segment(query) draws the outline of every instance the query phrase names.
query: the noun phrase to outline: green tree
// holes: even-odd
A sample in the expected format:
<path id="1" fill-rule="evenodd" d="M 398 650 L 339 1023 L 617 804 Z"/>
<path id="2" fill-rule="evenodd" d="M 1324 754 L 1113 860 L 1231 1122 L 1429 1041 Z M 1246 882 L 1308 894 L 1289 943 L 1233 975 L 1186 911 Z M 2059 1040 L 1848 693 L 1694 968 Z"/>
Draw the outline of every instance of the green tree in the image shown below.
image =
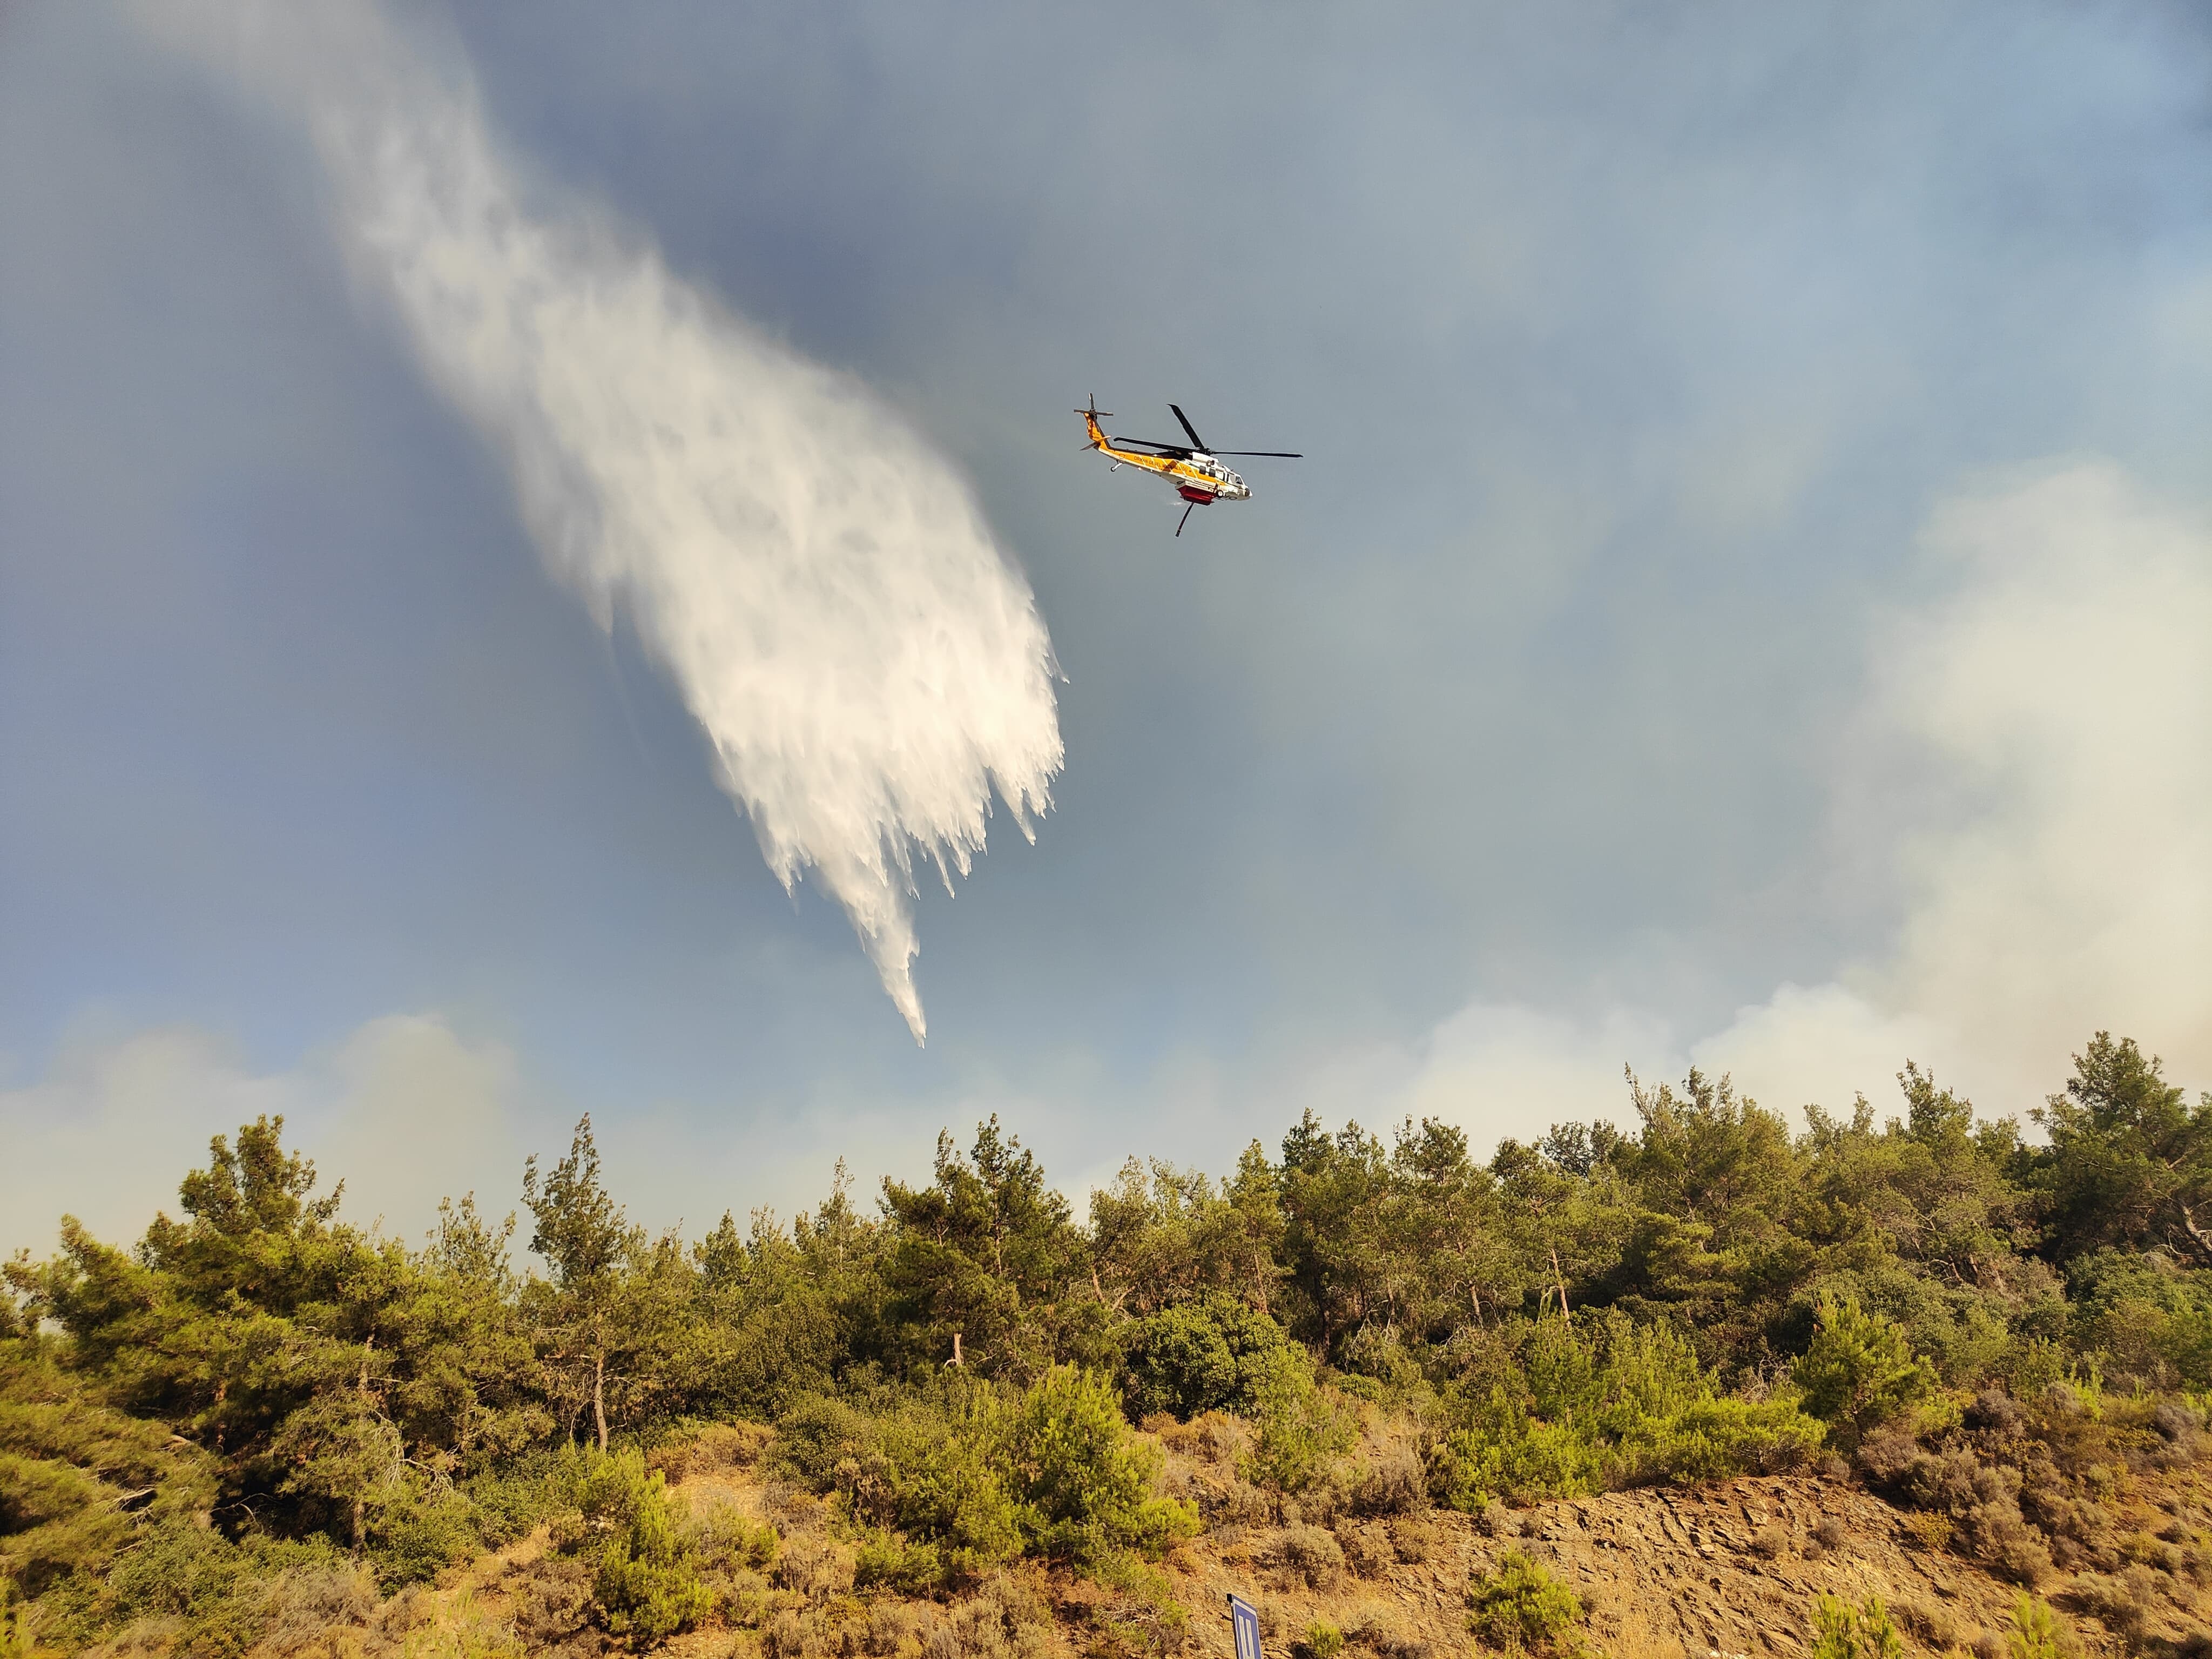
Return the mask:
<path id="1" fill-rule="evenodd" d="M 2184 1090 L 2164 1081 L 2159 1059 L 2144 1055 L 2131 1038 L 2115 1040 L 2101 1030 L 2075 1060 L 2075 1075 L 2033 1115 L 2050 1134 L 2049 1148 L 2031 1157 L 2032 1180 L 2042 1203 L 2047 1251 L 2062 1264 L 2102 1246 L 2140 1249 L 2166 1243 L 2200 1266 L 2212 1264 L 2212 1216 L 2204 1213 L 2212 1189 L 2212 1094 L 2189 1107 Z"/>
<path id="2" fill-rule="evenodd" d="M 882 1203 L 894 1233 L 881 1270 L 889 1297 L 886 1316 L 902 1331 L 895 1345 L 908 1364 L 941 1364 L 954 1360 L 989 1375 L 1023 1380 L 1050 1364 L 1060 1309 L 1084 1254 L 1064 1197 L 1047 1184 L 1042 1167 L 1018 1139 L 1004 1135 L 995 1116 L 979 1127 L 972 1152 L 963 1158 L 947 1133 L 939 1136 L 933 1184 L 920 1190 L 885 1179 Z"/>
<path id="3" fill-rule="evenodd" d="M 568 1155 L 541 1178 L 534 1155 L 526 1164 L 523 1197 L 537 1224 L 529 1247 L 546 1261 L 551 1273 L 550 1296 L 544 1297 L 541 1316 L 551 1352 L 547 1357 L 556 1368 L 588 1367 L 588 1393 L 577 1393 L 577 1411 L 589 1404 L 598 1448 L 603 1455 L 609 1447 L 607 1386 L 611 1352 L 617 1338 L 633 1260 L 646 1249 L 644 1229 L 634 1226 L 600 1182 L 599 1157 L 588 1114 L 576 1126 Z"/>

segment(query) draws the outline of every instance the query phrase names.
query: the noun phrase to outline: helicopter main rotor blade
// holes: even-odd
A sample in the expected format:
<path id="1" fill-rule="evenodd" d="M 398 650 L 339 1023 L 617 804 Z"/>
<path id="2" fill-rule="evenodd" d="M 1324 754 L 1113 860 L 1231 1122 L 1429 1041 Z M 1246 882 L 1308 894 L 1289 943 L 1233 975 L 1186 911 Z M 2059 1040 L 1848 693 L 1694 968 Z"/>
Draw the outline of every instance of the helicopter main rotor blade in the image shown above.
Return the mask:
<path id="1" fill-rule="evenodd" d="M 1218 455 L 1229 455 L 1244 457 L 1267 457 L 1293 459 L 1304 459 L 1302 453 L 1295 452 L 1249 452 L 1215 451 L 1211 453 Z"/>
<path id="2" fill-rule="evenodd" d="M 1193 447 L 1199 451 L 1206 453 L 1206 447 L 1187 416 L 1178 405 L 1171 403 L 1170 407 L 1189 437 Z"/>
<path id="3" fill-rule="evenodd" d="M 1187 458 L 1195 453 L 1184 446 L 1147 440 L 1115 436 L 1110 441 L 1116 444 L 1149 448 L 1173 456 Z"/>

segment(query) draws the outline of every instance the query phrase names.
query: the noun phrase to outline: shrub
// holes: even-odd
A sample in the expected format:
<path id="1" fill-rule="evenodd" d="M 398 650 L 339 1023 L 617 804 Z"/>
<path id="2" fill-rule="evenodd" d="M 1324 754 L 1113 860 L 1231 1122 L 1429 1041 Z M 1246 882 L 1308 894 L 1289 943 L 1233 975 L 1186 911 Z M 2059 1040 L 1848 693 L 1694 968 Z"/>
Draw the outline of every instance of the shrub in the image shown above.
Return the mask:
<path id="1" fill-rule="evenodd" d="M 592 1597 L 608 1629 L 641 1650 L 691 1625 L 712 1609 L 713 1595 L 699 1579 L 696 1560 L 682 1539 L 660 1471 L 648 1471 L 641 1452 L 629 1449 L 606 1454 L 590 1451 L 576 1455 L 572 1478 L 575 1515 L 556 1530 L 556 1538 L 569 1552 L 586 1559 L 593 1567 Z"/>
<path id="2" fill-rule="evenodd" d="M 1164 1655 L 1182 1649 L 1188 1631 L 1188 1613 L 1174 1596 L 1172 1583 L 1165 1573 L 1126 1552 L 1115 1552 L 1092 1563 L 1092 1576 L 1113 1594 L 1103 1610 L 1103 1628 L 1111 1644 L 1122 1651 Z"/>
<path id="3" fill-rule="evenodd" d="M 2017 1596 L 2004 1640 L 2007 1659 L 2064 1659 L 2075 1648 L 2070 1635 L 2050 1606 L 2024 1591 Z"/>
<path id="4" fill-rule="evenodd" d="M 1271 1356 L 1286 1346 L 1289 1339 L 1275 1322 L 1232 1296 L 1217 1291 L 1199 1301 L 1171 1306 L 1129 1324 L 1122 1342 L 1121 1387 L 1130 1414 L 1137 1419 L 1163 1411 L 1183 1420 L 1209 1410 L 1226 1410 L 1249 1415 L 1255 1411 Z"/>
<path id="5" fill-rule="evenodd" d="M 1881 1316 L 1862 1310 L 1856 1299 L 1824 1293 L 1818 1302 L 1816 1330 L 1811 1345 L 1792 1369 L 1807 1411 L 1852 1437 L 1894 1417 L 1935 1392 L 1936 1377 L 1929 1362 L 1913 1352 L 1902 1328 Z"/>
<path id="6" fill-rule="evenodd" d="M 1301 1524 L 1285 1528 L 1273 1550 L 1278 1564 L 1313 1588 L 1325 1589 L 1334 1584 L 1346 1571 L 1346 1557 L 1334 1534 L 1320 1527 Z"/>
<path id="7" fill-rule="evenodd" d="M 1871 1598 L 1859 1607 L 1826 1592 L 1818 1598 L 1814 1611 L 1815 1639 L 1811 1659 L 1903 1659 L 1903 1638 L 1880 1598 Z"/>
<path id="8" fill-rule="evenodd" d="M 1113 1393 L 1102 1378 L 1069 1365 L 1051 1370 L 1026 1391 L 1012 1425 L 1010 1449 L 1022 1486 L 1023 1529 L 1034 1548 L 1043 1553 L 1089 1561 L 1124 1548 L 1156 1557 L 1170 1543 L 1197 1530 L 1197 1517 L 1191 1505 L 1157 1495 L 1162 1464 L 1158 1448 L 1130 1433 Z"/>
<path id="9" fill-rule="evenodd" d="M 1616 1312 L 1571 1328 L 1557 1321 L 1522 1327 L 1476 1381 L 1477 1392 L 1463 1388 L 1455 1403 L 1461 1425 L 1443 1440 L 1431 1460 L 1431 1488 L 1448 1504 L 1478 1514 L 1494 1497 L 1579 1496 L 1603 1486 L 1701 1480 L 1796 1466 L 1817 1451 L 1824 1430 L 1785 1395 L 1757 1401 L 1719 1396 L 1686 1340 L 1667 1327 L 1638 1326 Z"/>
<path id="10" fill-rule="evenodd" d="M 369 1556 L 386 1584 L 428 1582 L 444 1567 L 472 1555 L 481 1542 L 470 1498 L 456 1489 L 410 1480 L 379 1507 L 370 1536 Z"/>
<path id="11" fill-rule="evenodd" d="M 781 1541 L 774 1527 L 750 1520 L 730 1502 L 712 1504 L 689 1516 L 681 1529 L 684 1547 L 705 1566 L 763 1571 L 774 1565 Z"/>
<path id="12" fill-rule="evenodd" d="M 1337 1626 L 1325 1619 L 1316 1619 L 1309 1625 L 1302 1638 L 1293 1644 L 1293 1653 L 1302 1659 L 1336 1659 L 1344 1649 L 1346 1638 Z"/>
<path id="13" fill-rule="evenodd" d="M 919 1548 L 892 1549 L 884 1540 L 863 1555 L 861 1577 L 913 1587 L 950 1585 L 1018 1552 L 1023 1542 L 1020 1509 L 1002 1476 L 1006 1434 L 999 1396 L 985 1384 L 957 1397 L 950 1412 L 910 1408 L 879 1422 L 874 1458 L 862 1460 L 865 1476 L 882 1480 L 887 1502 L 878 1505 L 884 1520 L 909 1535 Z"/>
<path id="14" fill-rule="evenodd" d="M 857 1571 L 862 1581 L 942 1589 L 1024 1551 L 1090 1565 L 1125 1550 L 1154 1557 L 1198 1527 L 1193 1506 L 1159 1495 L 1162 1454 L 1128 1428 L 1112 1387 L 1097 1374 L 1060 1365 L 1018 1395 L 991 1382 L 957 1377 L 940 1383 L 935 1401 L 913 1403 L 875 1421 L 817 1410 L 797 1421 L 786 1443 L 793 1465 L 827 1470 L 866 1534 Z"/>
<path id="15" fill-rule="evenodd" d="M 1289 1346 L 1272 1352 L 1259 1370 L 1255 1384 L 1254 1419 L 1256 1431 L 1253 1446 L 1242 1461 L 1241 1472 L 1250 1480 L 1287 1493 L 1304 1491 L 1324 1479 L 1354 1442 L 1356 1429 L 1350 1412 L 1316 1381 L 1312 1360 L 1302 1347 Z"/>
<path id="16" fill-rule="evenodd" d="M 848 1403 L 828 1396 L 811 1395 L 799 1400 L 779 1419 L 769 1455 L 773 1464 L 818 1492 L 828 1492 L 836 1483 L 836 1472 L 840 1462 L 854 1455 L 872 1439 L 872 1425 L 865 1416 Z"/>
<path id="17" fill-rule="evenodd" d="M 1468 1595 L 1470 1631 L 1495 1644 L 1510 1649 L 1547 1649 L 1570 1636 L 1583 1617 L 1583 1607 L 1571 1590 L 1522 1551 L 1509 1549 L 1502 1554 L 1495 1568 L 1473 1580 Z"/>

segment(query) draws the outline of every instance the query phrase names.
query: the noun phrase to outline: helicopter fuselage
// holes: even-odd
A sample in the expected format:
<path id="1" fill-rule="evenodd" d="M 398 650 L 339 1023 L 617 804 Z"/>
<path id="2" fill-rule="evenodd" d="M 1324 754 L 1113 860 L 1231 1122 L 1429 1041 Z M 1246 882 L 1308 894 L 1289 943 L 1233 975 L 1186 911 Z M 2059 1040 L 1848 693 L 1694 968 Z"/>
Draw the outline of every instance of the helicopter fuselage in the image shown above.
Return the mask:
<path id="1" fill-rule="evenodd" d="M 1217 501 L 1237 501 L 1250 499 L 1250 489 L 1238 474 L 1211 454 L 1197 451 L 1186 455 L 1153 453 L 1121 447 L 1100 428 L 1096 417 L 1085 413 L 1091 447 L 1112 459 L 1117 465 L 1126 465 L 1158 475 L 1171 486 L 1183 500 L 1194 505 L 1210 504 Z"/>

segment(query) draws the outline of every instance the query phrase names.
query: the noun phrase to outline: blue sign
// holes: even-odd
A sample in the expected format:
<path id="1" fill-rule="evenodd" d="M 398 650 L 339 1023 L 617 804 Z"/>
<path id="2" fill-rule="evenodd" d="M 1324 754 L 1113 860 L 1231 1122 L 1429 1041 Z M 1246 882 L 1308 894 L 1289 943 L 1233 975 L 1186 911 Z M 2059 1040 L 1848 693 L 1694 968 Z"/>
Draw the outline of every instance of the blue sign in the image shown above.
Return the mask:
<path id="1" fill-rule="evenodd" d="M 1262 1659 L 1260 1619 L 1255 1608 L 1232 1593 L 1228 1596 L 1234 1635 L 1236 1659 Z"/>

